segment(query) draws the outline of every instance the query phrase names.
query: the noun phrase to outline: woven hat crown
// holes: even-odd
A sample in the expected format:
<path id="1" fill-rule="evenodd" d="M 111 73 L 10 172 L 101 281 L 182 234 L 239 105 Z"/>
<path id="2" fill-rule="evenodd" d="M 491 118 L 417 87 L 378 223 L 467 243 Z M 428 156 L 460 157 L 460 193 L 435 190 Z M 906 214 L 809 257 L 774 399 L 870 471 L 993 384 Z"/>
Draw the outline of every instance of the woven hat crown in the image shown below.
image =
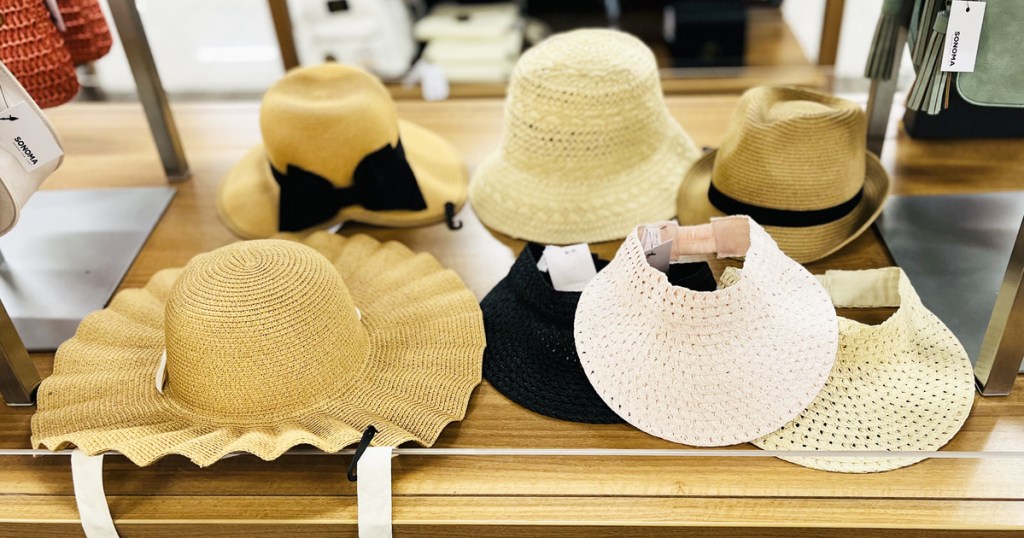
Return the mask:
<path id="1" fill-rule="evenodd" d="M 638 39 L 628 34 L 610 30 L 585 29 L 555 35 L 525 53 L 516 64 L 509 86 L 505 115 L 505 134 L 502 151 L 505 160 L 522 171 L 542 175 L 552 175 L 564 180 L 597 181 L 634 167 L 650 158 L 668 135 L 672 120 L 664 103 L 656 63 L 652 52 Z"/>
<path id="2" fill-rule="evenodd" d="M 397 113 L 387 90 L 373 75 L 354 67 L 330 63 L 319 66 L 292 70 L 268 89 L 261 104 L 260 121 L 262 135 L 268 158 L 276 170 L 284 172 L 289 164 L 326 178 L 337 187 L 351 187 L 353 172 L 364 157 L 386 145 L 395 145 L 399 139 Z"/>
<path id="3" fill-rule="evenodd" d="M 240 242 L 197 257 L 190 261 L 170 291 L 165 312 L 168 397 L 189 410 L 218 419 L 248 421 L 265 420 L 311 408 L 346 382 L 367 356 L 369 344 L 352 299 L 337 271 L 325 257 L 305 245 L 279 240 Z"/>
<path id="4" fill-rule="evenodd" d="M 862 189 L 865 179 L 866 121 L 863 111 L 855 103 L 809 90 L 781 87 L 759 87 L 747 91 L 741 98 L 714 162 L 713 183 L 719 191 L 744 203 L 775 209 L 803 211 L 825 209 L 847 202 Z"/>

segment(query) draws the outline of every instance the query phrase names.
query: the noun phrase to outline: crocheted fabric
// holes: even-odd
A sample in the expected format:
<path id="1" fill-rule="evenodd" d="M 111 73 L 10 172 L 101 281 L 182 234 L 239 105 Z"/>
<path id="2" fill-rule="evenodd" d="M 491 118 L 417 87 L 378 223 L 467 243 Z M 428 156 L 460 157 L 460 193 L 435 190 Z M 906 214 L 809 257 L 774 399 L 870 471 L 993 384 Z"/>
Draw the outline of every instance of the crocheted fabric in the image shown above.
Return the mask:
<path id="1" fill-rule="evenodd" d="M 837 318 L 827 292 L 807 270 L 783 254 L 768 234 L 748 217 L 729 217 L 698 227 L 680 227 L 676 246 L 694 253 L 689 244 L 708 244 L 722 256 L 724 246 L 744 245 L 745 259 L 743 277 L 732 287 L 710 293 L 673 286 L 663 274 L 648 263 L 637 232 L 628 235 L 613 261 L 586 286 L 579 303 L 575 323 L 575 340 L 584 369 L 596 391 L 613 410 L 639 429 L 667 440 L 697 446 L 723 446 L 749 441 L 778 429 L 806 408 L 823 386 L 835 360 L 838 342 Z M 734 229 L 730 235 L 719 234 L 719 221 Z"/>
<path id="2" fill-rule="evenodd" d="M 913 451 L 934 451 L 949 442 L 964 424 L 973 404 L 975 392 L 973 370 L 966 351 L 949 329 L 922 304 L 908 277 L 898 267 L 864 271 L 830 271 L 821 277 L 824 285 L 831 290 L 836 307 L 874 307 L 899 306 L 898 310 L 882 324 L 871 326 L 843 318 L 839 318 L 840 342 L 838 358 L 824 389 L 802 414 L 777 431 L 754 441 L 761 448 L 774 450 Z M 782 458 L 799 465 L 822 470 L 852 473 L 888 471 L 916 463 L 925 458 L 841 458 L 824 456 L 820 457 Z"/>
<path id="3" fill-rule="evenodd" d="M 475 213 L 487 227 L 513 237 L 550 244 L 608 241 L 625 237 L 637 223 L 668 219 L 676 214 L 676 197 L 683 174 L 701 153 L 670 114 L 665 104 L 654 54 L 640 40 L 628 34 L 610 30 L 585 29 L 552 36 L 526 52 L 517 63 L 510 82 L 506 101 L 504 138 L 500 150 L 486 159 L 475 171 L 469 191 Z"/>
<path id="4" fill-rule="evenodd" d="M 194 258 L 184 269 L 158 271 L 144 289 L 125 290 L 116 295 L 108 308 L 85 317 L 74 337 L 58 348 L 53 373 L 38 389 L 38 410 L 32 420 L 32 446 L 57 450 L 73 444 L 90 455 L 115 449 L 139 465 L 146 465 L 167 454 L 180 454 L 205 467 L 231 452 L 247 452 L 270 461 L 297 444 L 309 444 L 331 453 L 357 441 L 368 424 L 377 427 L 374 445 L 393 446 L 409 441 L 431 446 L 445 425 L 464 416 L 471 392 L 480 380 L 484 338 L 482 317 L 475 298 L 457 275 L 428 254 L 417 254 L 397 242 L 382 243 L 361 234 L 349 238 L 318 232 L 302 242 L 270 240 L 237 243 Z M 167 381 L 161 394 L 156 373 L 166 348 Z"/>
<path id="5" fill-rule="evenodd" d="M 548 275 L 536 269 L 544 246 L 530 242 L 524 249 L 508 274 L 481 302 L 488 345 L 484 353 L 484 377 L 502 394 L 527 409 L 558 419 L 590 423 L 619 423 L 623 420 L 607 406 L 593 389 L 579 361 L 573 335 L 573 323 L 580 293 L 555 291 Z M 698 290 L 714 290 L 716 285 L 714 277 L 707 263 L 672 264 L 669 275 L 670 281 Z M 593 255 L 596 269 L 600 270 L 609 263 Z"/>

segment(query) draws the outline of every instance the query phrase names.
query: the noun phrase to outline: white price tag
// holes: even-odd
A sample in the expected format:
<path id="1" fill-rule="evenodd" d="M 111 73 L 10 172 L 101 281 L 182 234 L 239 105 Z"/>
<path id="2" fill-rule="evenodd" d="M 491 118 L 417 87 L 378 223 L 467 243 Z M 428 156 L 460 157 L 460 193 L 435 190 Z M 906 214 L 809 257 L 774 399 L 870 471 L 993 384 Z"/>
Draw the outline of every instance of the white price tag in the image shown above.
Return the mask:
<path id="1" fill-rule="evenodd" d="M 671 260 L 671 253 L 674 240 L 670 238 L 662 243 L 661 232 L 665 225 L 647 225 L 645 229 L 644 237 L 642 246 L 644 249 L 647 261 L 653 267 L 665 273 L 668 273 Z"/>
<path id="2" fill-rule="evenodd" d="M 27 172 L 32 171 L 62 157 L 63 152 L 55 137 L 46 124 L 42 117 L 26 102 L 22 101 L 0 113 L 0 147 L 14 156 Z"/>
<path id="3" fill-rule="evenodd" d="M 952 2 L 943 52 L 941 71 L 946 72 L 974 72 L 975 65 L 981 33 L 986 4 L 981 1 L 966 1 L 956 0 Z"/>
<path id="4" fill-rule="evenodd" d="M 569 292 L 581 292 L 589 281 L 596 275 L 596 268 L 588 246 L 585 242 L 565 247 L 546 246 L 541 261 L 538 265 L 544 264 L 551 279 L 552 285 L 556 291 Z"/>

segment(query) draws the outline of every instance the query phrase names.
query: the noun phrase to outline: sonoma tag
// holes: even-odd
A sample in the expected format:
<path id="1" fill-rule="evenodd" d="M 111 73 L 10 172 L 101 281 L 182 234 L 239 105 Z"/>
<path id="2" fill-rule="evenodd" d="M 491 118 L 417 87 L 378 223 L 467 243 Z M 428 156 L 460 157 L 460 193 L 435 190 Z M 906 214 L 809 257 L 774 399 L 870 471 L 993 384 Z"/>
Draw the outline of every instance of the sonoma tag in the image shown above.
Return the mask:
<path id="1" fill-rule="evenodd" d="M 965 1 L 957 0 L 952 2 L 943 52 L 941 71 L 946 72 L 974 72 L 986 3 L 979 1 Z"/>
<path id="2" fill-rule="evenodd" d="M 22 101 L 0 113 L 0 146 L 5 151 L 13 155 L 27 172 L 31 172 L 62 157 L 63 152 L 54 135 L 38 112 L 26 102 Z"/>

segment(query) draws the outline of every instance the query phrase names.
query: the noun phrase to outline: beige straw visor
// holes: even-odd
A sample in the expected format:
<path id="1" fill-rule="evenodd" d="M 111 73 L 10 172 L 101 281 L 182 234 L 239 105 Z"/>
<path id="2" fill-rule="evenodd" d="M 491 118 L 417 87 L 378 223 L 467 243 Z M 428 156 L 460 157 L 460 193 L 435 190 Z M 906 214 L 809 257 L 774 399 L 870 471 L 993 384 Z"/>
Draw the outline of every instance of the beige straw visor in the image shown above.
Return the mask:
<path id="1" fill-rule="evenodd" d="M 879 215 L 889 191 L 889 178 L 877 157 L 866 150 L 866 117 L 857 103 L 808 90 L 784 87 L 762 87 L 750 90 L 743 95 L 719 149 L 700 158 L 685 176 L 678 194 L 678 218 L 681 224 L 700 224 L 710 218 L 730 214 L 747 214 L 767 230 L 785 253 L 800 263 L 815 261 L 835 252 L 866 231 Z"/>
<path id="2" fill-rule="evenodd" d="M 72 444 L 91 454 L 116 449 L 141 466 L 169 454 L 180 454 L 205 467 L 232 452 L 247 452 L 269 461 L 297 444 L 309 444 L 326 451 L 336 451 L 355 442 L 369 424 L 379 431 L 372 444 L 394 446 L 409 440 L 430 446 L 445 425 L 464 416 L 470 393 L 480 380 L 484 342 L 482 318 L 474 297 L 454 272 L 445 269 L 430 255 L 416 254 L 396 242 L 380 243 L 366 236 L 345 237 L 319 232 L 302 241 L 265 240 L 238 243 L 194 258 L 185 268 L 159 271 L 144 288 L 120 291 L 107 309 L 88 315 L 74 337 L 58 349 L 53 374 L 39 387 L 39 408 L 32 421 L 32 445 L 57 450 Z M 167 380 L 161 394 L 156 372 L 166 347 Z"/>

